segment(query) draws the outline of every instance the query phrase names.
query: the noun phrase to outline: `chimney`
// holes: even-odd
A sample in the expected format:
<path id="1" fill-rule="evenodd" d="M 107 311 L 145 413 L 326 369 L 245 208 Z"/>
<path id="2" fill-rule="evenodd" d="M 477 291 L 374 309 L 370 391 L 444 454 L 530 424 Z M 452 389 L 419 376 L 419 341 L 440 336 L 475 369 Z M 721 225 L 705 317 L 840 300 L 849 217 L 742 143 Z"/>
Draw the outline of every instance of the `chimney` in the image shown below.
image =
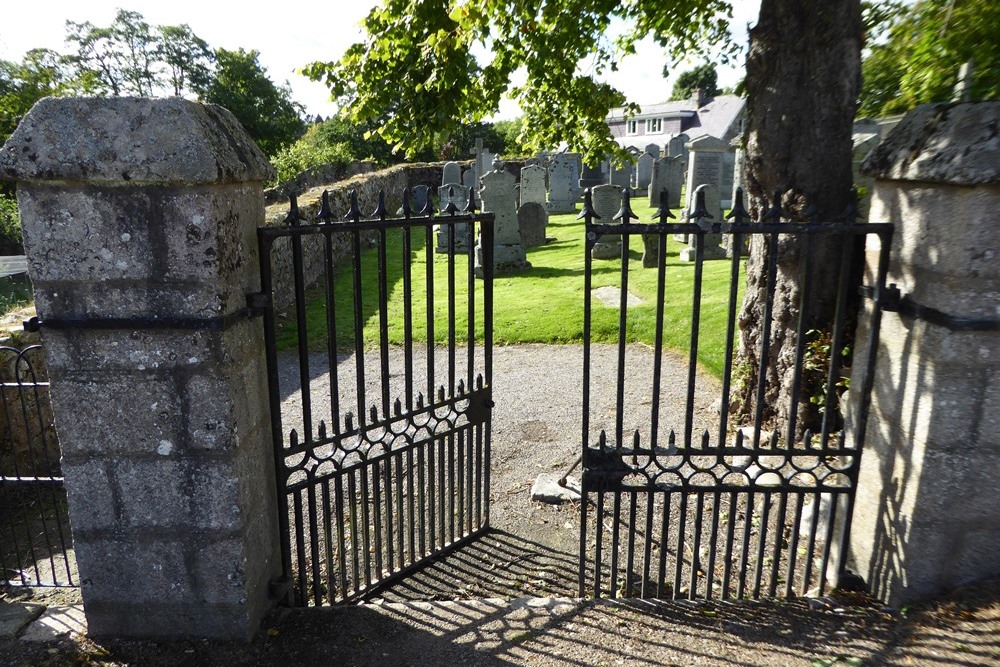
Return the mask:
<path id="1" fill-rule="evenodd" d="M 697 109 L 701 108 L 706 102 L 706 98 L 703 90 L 699 87 L 692 88 L 690 101 L 694 108 Z"/>

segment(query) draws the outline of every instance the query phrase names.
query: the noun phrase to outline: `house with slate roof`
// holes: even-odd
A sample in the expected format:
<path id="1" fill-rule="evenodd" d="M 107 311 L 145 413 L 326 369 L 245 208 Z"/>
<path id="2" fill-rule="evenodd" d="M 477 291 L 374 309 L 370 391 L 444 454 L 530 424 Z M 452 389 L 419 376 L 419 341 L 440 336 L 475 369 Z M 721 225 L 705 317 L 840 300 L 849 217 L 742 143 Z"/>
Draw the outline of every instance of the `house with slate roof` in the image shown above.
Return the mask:
<path id="1" fill-rule="evenodd" d="M 651 143 L 665 145 L 671 137 L 685 132 L 691 140 L 706 135 L 728 142 L 741 133 L 745 119 L 745 99 L 735 95 L 722 95 L 710 98 L 705 96 L 700 89 L 695 89 L 690 99 L 666 102 L 642 107 L 638 115 L 627 115 L 624 108 L 613 108 L 606 121 L 615 140 L 625 148 L 642 148 Z"/>

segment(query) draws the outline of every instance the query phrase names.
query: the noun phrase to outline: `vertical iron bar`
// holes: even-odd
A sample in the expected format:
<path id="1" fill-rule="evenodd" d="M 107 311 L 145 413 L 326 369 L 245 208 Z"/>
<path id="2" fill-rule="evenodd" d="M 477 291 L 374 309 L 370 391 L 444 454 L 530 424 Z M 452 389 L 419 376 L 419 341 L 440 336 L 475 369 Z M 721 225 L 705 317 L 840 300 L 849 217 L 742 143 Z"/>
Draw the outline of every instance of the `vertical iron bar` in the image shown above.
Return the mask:
<path id="1" fill-rule="evenodd" d="M 754 569 L 755 569 L 754 577 L 753 598 L 756 599 L 760 597 L 761 582 L 763 573 L 764 561 L 764 557 L 766 552 L 767 530 L 769 523 L 772 498 L 772 493 L 764 490 L 760 526 L 758 536 L 758 546 Z"/>
<path id="2" fill-rule="evenodd" d="M 660 542 L 659 567 L 657 582 L 657 590 L 656 597 L 660 599 L 664 598 L 664 588 L 666 584 L 666 560 L 669 544 L 669 533 L 670 511 L 672 500 L 672 494 L 668 491 L 663 494 Z"/>
<path id="3" fill-rule="evenodd" d="M 364 565 L 364 578 L 365 588 L 370 588 L 372 583 L 371 562 L 372 542 L 371 537 L 371 519 L 369 507 L 369 466 L 365 463 L 357 469 L 360 475 L 361 499 L 360 498 L 361 512 L 362 534 L 363 538 L 361 547 Z"/>
<path id="4" fill-rule="evenodd" d="M 645 492 L 646 501 L 645 546 L 643 558 L 643 570 L 641 582 L 641 590 L 640 594 L 643 599 L 652 597 L 649 587 L 651 572 L 652 545 L 653 539 L 653 497 L 654 493 L 653 489 L 647 489 Z"/>
<path id="5" fill-rule="evenodd" d="M 324 233 L 324 282 L 326 301 L 327 329 L 327 349 L 330 380 L 330 394 L 331 418 L 334 434 L 341 433 L 340 420 L 339 389 L 339 367 L 336 315 L 334 266 L 331 233 Z"/>
<path id="6" fill-rule="evenodd" d="M 586 469 L 586 452 L 589 446 L 590 402 L 591 326 L 592 261 L 591 252 L 594 235 L 591 229 L 593 222 L 590 202 L 591 194 L 589 188 L 585 195 L 585 204 L 583 214 L 585 225 L 584 280 L 583 345 L 581 439 L 581 510 L 580 543 L 578 574 L 581 596 L 583 597 L 586 569 L 587 506 L 589 499 L 590 486 Z M 600 565 L 602 530 L 602 514 L 600 509 L 595 512 L 596 522 L 596 534 L 595 597 L 600 598 Z M 600 494 L 598 491 L 598 503 L 602 503 Z"/>
<path id="7" fill-rule="evenodd" d="M 755 450 L 759 448 L 764 406 L 764 396 L 767 375 L 764 369 L 768 368 L 774 294 L 776 286 L 777 261 L 779 236 L 775 231 L 769 236 L 768 270 L 766 284 L 766 294 L 764 320 L 764 327 L 761 339 L 761 347 L 758 368 L 758 380 L 755 409 L 753 440 L 752 445 Z"/>
<path id="8" fill-rule="evenodd" d="M 627 322 L 627 309 L 629 254 L 629 235 L 623 233 L 621 241 L 622 250 L 621 259 L 621 285 L 620 290 L 617 369 L 616 419 L 615 424 L 615 446 L 621 447 L 623 442 L 625 364 L 625 353 Z"/>
<path id="9" fill-rule="evenodd" d="M 447 455 L 448 459 L 447 482 L 446 492 L 448 500 L 448 515 L 449 543 L 455 543 L 456 497 L 456 471 L 455 434 L 449 434 L 447 441 Z"/>
<path id="10" fill-rule="evenodd" d="M 774 539 L 775 543 L 771 574 L 768 589 L 768 596 L 773 598 L 776 594 L 776 589 L 778 582 L 780 563 L 780 559 L 782 551 L 782 543 L 787 507 L 787 494 L 782 491 L 779 494 L 779 500 L 775 530 L 775 535 Z"/>
<path id="11" fill-rule="evenodd" d="M 597 492 L 597 506 L 595 512 L 596 525 L 595 532 L 595 543 L 594 596 L 597 600 L 601 598 L 601 583 L 603 540 L 604 527 L 603 523 L 604 509 L 604 499 L 605 493 L 600 488 Z M 581 554 L 581 569 L 583 566 L 583 554 Z M 584 499 L 582 504 L 586 505 L 586 499 Z"/>
<path id="12" fill-rule="evenodd" d="M 298 598 L 297 603 L 304 606 L 308 605 L 308 595 L 307 578 L 308 570 L 306 564 L 306 555 L 303 531 L 305 530 L 303 518 L 303 511 L 300 492 L 292 492 L 293 501 L 296 545 L 298 584 Z"/>
<path id="13" fill-rule="evenodd" d="M 350 534 L 352 581 L 355 593 L 361 590 L 361 583 L 359 563 L 361 550 L 365 548 L 359 542 L 359 530 L 356 469 L 348 472 L 348 504 L 350 519 Z"/>
<path id="14" fill-rule="evenodd" d="M 793 384 L 791 392 L 791 406 L 789 417 L 787 436 L 787 446 L 790 450 L 793 446 L 795 441 L 799 396 L 801 390 L 803 370 L 802 366 L 807 333 L 806 327 L 808 304 L 807 298 L 812 294 L 813 271 L 812 269 L 815 241 L 814 235 L 806 235 L 806 255 L 804 260 L 801 264 L 801 271 L 799 281 L 799 311 L 796 337 L 795 358 L 793 369 Z"/>
<path id="15" fill-rule="evenodd" d="M 427 400 L 432 403 L 435 391 L 435 338 L 434 327 L 435 323 L 434 302 L 434 245 L 432 225 L 428 224 L 425 227 L 425 270 L 426 292 L 426 318 L 427 340 L 426 346 L 427 368 L 427 377 L 426 392 Z"/>
<path id="16" fill-rule="evenodd" d="M 343 477 L 342 471 L 338 471 L 334 478 L 334 501 L 337 520 L 339 568 L 341 594 L 344 599 L 349 593 L 347 578 L 347 546 L 345 538 L 345 532 L 348 520 L 345 515 L 344 500 Z M 355 534 L 352 530 L 350 537 L 352 545 L 355 539 Z M 333 588 L 331 584 L 331 597 Z"/>
<path id="17" fill-rule="evenodd" d="M 458 431 L 457 438 L 458 438 L 456 467 L 457 475 L 457 516 L 458 532 L 459 536 L 463 536 L 465 532 L 465 428 Z"/>
<path id="18" fill-rule="evenodd" d="M 361 253 L 360 232 L 355 229 L 352 234 L 353 299 L 354 315 L 354 340 L 356 372 L 357 414 L 359 431 L 363 430 L 367 417 L 365 393 L 365 368 L 363 336 L 364 319 L 363 308 Z"/>
<path id="19" fill-rule="evenodd" d="M 694 401 L 697 367 L 697 356 L 699 339 L 700 319 L 700 311 L 704 258 L 704 250 L 705 236 L 704 232 L 698 232 L 695 241 L 696 255 L 694 271 L 693 298 L 688 369 L 685 423 L 684 447 L 692 447 L 692 440 Z"/>
<path id="20" fill-rule="evenodd" d="M 306 305 L 303 252 L 301 234 L 297 233 L 291 236 L 295 298 L 295 314 L 297 330 L 297 350 L 299 362 L 299 373 L 302 415 L 303 419 L 303 438 L 305 442 L 313 442 L 313 434 L 311 403 L 309 351 L 308 344 L 308 331 L 306 317 Z"/>
<path id="21" fill-rule="evenodd" d="M 735 324 L 738 305 L 738 291 L 739 283 L 742 278 L 741 265 L 741 258 L 743 242 L 742 235 L 736 231 L 731 238 L 731 247 L 733 251 L 730 268 L 729 301 L 727 322 L 724 366 L 722 388 L 722 400 L 720 413 L 719 442 L 721 447 L 727 442 L 728 428 L 729 404 L 731 389 L 733 354 L 735 343 Z"/>
<path id="22" fill-rule="evenodd" d="M 446 485 L 446 473 L 448 462 L 446 455 L 445 439 L 442 437 L 436 438 L 438 461 L 438 478 L 437 482 L 439 519 L 438 525 L 439 529 L 439 542 L 442 547 L 448 545 L 447 534 L 448 524 L 446 515 L 448 511 L 448 506 L 446 502 L 446 496 L 448 488 Z"/>
<path id="23" fill-rule="evenodd" d="M 662 364 L 663 336 L 663 321 L 664 317 L 666 248 L 666 233 L 661 231 L 658 235 L 657 277 L 654 344 L 653 392 L 652 397 L 650 426 L 651 430 L 651 441 L 650 448 L 655 452 L 658 442 L 659 416 Z"/>
<path id="24" fill-rule="evenodd" d="M 836 386 L 840 370 L 841 353 L 844 343 L 847 313 L 847 304 L 851 281 L 851 265 L 853 257 L 851 250 L 854 242 L 842 243 L 841 261 L 836 309 L 832 335 L 829 370 L 826 388 L 826 409 L 823 413 L 821 443 L 821 448 L 825 450 L 828 445 L 832 425 L 831 416 L 835 411 L 836 402 L 835 398 Z"/>
<path id="25" fill-rule="evenodd" d="M 437 511 L 435 482 L 436 484 L 436 473 L 435 440 L 431 439 L 426 442 L 427 454 L 427 481 L 429 544 L 430 553 L 436 552 L 437 537 L 436 527 L 437 523 L 436 519 Z"/>
<path id="26" fill-rule="evenodd" d="M 696 598 L 698 583 L 698 574 L 701 568 L 700 555 L 704 506 L 704 493 L 700 491 L 697 493 L 696 512 L 692 547 L 691 568 L 691 573 L 688 599 L 692 600 Z"/>
<path id="27" fill-rule="evenodd" d="M 455 231 L 454 214 L 447 224 L 448 235 L 447 271 L 448 289 L 447 307 L 448 325 L 448 396 L 454 396 L 456 392 L 456 281 L 455 252 Z"/>
<path id="28" fill-rule="evenodd" d="M 412 527 L 412 522 L 408 523 L 405 521 L 404 508 L 404 479 L 410 476 L 404 471 L 403 456 L 401 451 L 394 456 L 396 463 L 395 488 L 396 506 L 396 516 L 398 520 L 397 533 L 397 543 L 396 547 L 398 558 L 397 567 L 401 570 L 404 566 L 406 561 L 405 556 L 405 538 L 408 528 Z"/>
<path id="29" fill-rule="evenodd" d="M 366 466 L 365 480 L 370 473 L 371 481 L 372 503 L 371 517 L 373 525 L 372 529 L 374 542 L 373 547 L 374 562 L 375 566 L 373 580 L 377 582 L 383 578 L 383 549 L 384 545 L 382 516 L 383 508 L 381 488 L 382 480 L 381 470 L 382 468 L 380 460 L 376 458 L 370 465 Z"/>
<path id="30" fill-rule="evenodd" d="M 799 526 L 802 516 L 804 498 L 804 494 L 800 493 L 796 493 L 791 532 L 788 544 L 788 551 L 789 555 L 786 573 L 786 581 L 784 597 L 790 599 L 793 594 L 793 580 L 794 580 L 799 538 Z"/>
<path id="31" fill-rule="evenodd" d="M 733 555 L 735 532 L 735 525 L 738 501 L 736 492 L 731 491 L 728 496 L 728 500 L 726 524 L 726 534 L 724 546 L 723 576 L 721 586 L 721 599 L 725 600 L 730 597 L 729 593 L 731 580 L 732 569 L 734 561 Z"/>
<path id="32" fill-rule="evenodd" d="M 819 596 L 825 595 L 827 580 L 827 570 L 831 553 L 833 536 L 838 507 L 840 503 L 838 494 L 830 494 L 830 512 L 827 521 L 820 570 L 820 583 Z"/>
<path id="33" fill-rule="evenodd" d="M 494 261 L 494 217 L 488 213 L 480 222 L 482 246 L 483 269 L 484 337 L 484 368 L 486 384 L 492 397 L 493 349 L 493 284 L 495 272 Z M 484 448 L 482 472 L 484 477 L 483 488 L 484 518 L 483 527 L 490 525 L 491 452 L 492 414 L 492 403 L 490 403 L 486 421 L 483 427 Z"/>
<path id="34" fill-rule="evenodd" d="M 414 478 L 417 473 L 415 466 L 413 452 L 413 446 L 406 448 L 406 465 L 407 473 L 406 477 L 407 491 L 407 518 L 409 554 L 410 561 L 415 562 L 417 558 L 416 535 L 416 525 L 415 506 L 416 500 L 414 496 L 415 490 Z"/>
<path id="35" fill-rule="evenodd" d="M 323 599 L 321 588 L 322 577 L 321 570 L 318 516 L 316 498 L 316 488 L 314 484 L 314 480 L 310 480 L 310 484 L 302 492 L 307 494 L 309 519 L 309 542 L 311 563 L 312 585 L 313 601 L 315 606 L 321 606 Z"/>
<path id="36" fill-rule="evenodd" d="M 812 506 L 812 515 L 810 519 L 810 526 L 807 540 L 808 544 L 806 556 L 806 567 L 803 578 L 802 595 L 806 596 L 811 582 L 813 562 L 815 557 L 816 535 L 818 528 L 818 522 L 822 507 L 821 502 L 821 494 L 817 490 L 814 494 Z"/>
<path id="37" fill-rule="evenodd" d="M 283 577 L 291 582 L 292 570 L 291 549 L 288 502 L 286 493 L 287 471 L 283 454 L 284 436 L 281 418 L 281 388 L 272 380 L 278 376 L 276 340 L 276 324 L 273 303 L 273 289 L 271 259 L 272 242 L 262 234 L 258 233 L 258 252 L 261 270 L 261 291 L 266 297 L 263 319 L 265 342 L 265 358 L 268 377 L 273 379 L 269 382 L 269 413 L 271 430 L 272 452 L 275 474 L 275 490 L 278 508 L 278 526 Z M 284 601 L 290 603 L 291 591 Z"/>
<path id="38" fill-rule="evenodd" d="M 417 532 L 419 537 L 419 555 L 422 556 L 428 554 L 426 537 L 428 532 L 428 520 L 425 500 L 427 496 L 426 483 L 426 475 L 424 446 L 422 445 L 417 448 L 417 470 L 418 474 L 417 483 L 417 498 L 419 523 Z"/>
<path id="39" fill-rule="evenodd" d="M 403 303 L 404 330 L 404 352 L 405 404 L 408 412 L 413 411 L 413 324 L 412 301 L 412 242 L 411 227 L 408 225 L 403 227 L 402 231 Z"/>
<path id="40" fill-rule="evenodd" d="M 628 538 L 628 542 L 626 558 L 626 570 L 624 582 L 624 593 L 623 597 L 628 598 L 634 597 L 632 577 L 634 572 L 635 560 L 636 523 L 637 511 L 637 492 L 633 490 L 628 493 L 630 510 L 629 511 Z"/>
<path id="41" fill-rule="evenodd" d="M 687 489 L 685 488 L 680 494 L 680 503 L 677 535 L 678 535 L 674 573 L 673 592 L 672 598 L 676 599 L 680 597 L 683 573 L 683 560 L 685 536 L 685 531 L 688 524 L 687 517 Z"/>
<path id="42" fill-rule="evenodd" d="M 610 587 L 609 593 L 611 598 L 618 598 L 618 570 L 620 543 L 621 492 L 617 488 L 613 493 L 612 543 L 611 548 L 611 562 Z"/>
<path id="43" fill-rule="evenodd" d="M 475 245 L 473 237 L 474 219 L 470 219 L 467 225 L 467 293 L 467 317 L 468 341 L 467 362 L 468 366 L 466 382 L 468 388 L 471 392 L 474 386 L 475 372 L 476 323 L 475 302 L 475 269 L 474 264 L 475 254 L 474 249 Z"/>
<path id="44" fill-rule="evenodd" d="M 390 411 L 390 391 L 389 384 L 390 378 L 389 357 L 388 322 L 387 249 L 387 234 L 384 226 L 380 226 L 378 230 L 378 287 L 379 309 L 379 328 L 381 375 L 380 380 L 383 418 L 388 418 Z"/>
<path id="45" fill-rule="evenodd" d="M 707 569 L 706 584 L 706 599 L 711 599 L 713 596 L 718 543 L 719 535 L 720 512 L 721 504 L 721 494 L 717 487 L 713 496 L 710 538 L 709 553 L 709 561 Z"/>
<path id="46" fill-rule="evenodd" d="M 738 573 L 737 599 L 743 599 L 745 595 L 747 570 L 749 561 L 750 551 L 750 538 L 752 523 L 754 504 L 754 493 L 751 485 L 751 488 L 747 495 L 746 504 L 746 513 L 742 538 L 740 563 L 740 567 Z"/>
<path id="47" fill-rule="evenodd" d="M 325 579 L 327 587 L 326 601 L 331 604 L 335 601 L 335 594 L 333 549 L 332 505 L 330 495 L 330 479 L 321 482 L 323 540 L 324 546 L 324 561 L 326 568 L 326 575 Z"/>

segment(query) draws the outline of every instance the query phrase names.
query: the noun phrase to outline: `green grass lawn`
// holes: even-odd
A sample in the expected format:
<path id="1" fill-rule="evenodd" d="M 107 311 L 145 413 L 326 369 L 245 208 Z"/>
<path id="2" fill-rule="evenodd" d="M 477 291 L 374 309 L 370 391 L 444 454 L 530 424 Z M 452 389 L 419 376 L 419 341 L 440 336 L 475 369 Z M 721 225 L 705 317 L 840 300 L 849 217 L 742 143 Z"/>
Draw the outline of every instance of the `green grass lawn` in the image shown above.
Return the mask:
<path id="1" fill-rule="evenodd" d="M 514 275 L 496 276 L 494 283 L 494 339 L 497 344 L 532 343 L 580 343 L 583 339 L 584 291 L 584 223 L 573 214 L 550 216 L 547 235 L 555 241 L 527 252 L 532 268 Z M 722 375 L 729 296 L 730 260 L 713 260 L 704 263 L 698 357 L 705 370 L 715 375 Z M 664 307 L 664 345 L 686 352 L 690 347 L 694 265 L 678 261 L 682 245 L 671 238 L 668 242 Z M 631 237 L 628 291 L 644 302 L 627 309 L 626 341 L 654 344 L 657 269 L 644 269 L 641 262 L 642 244 L 640 237 Z M 389 342 L 399 345 L 404 341 L 402 235 L 394 230 L 388 233 L 387 291 L 389 298 L 387 325 Z M 379 333 L 377 251 L 365 250 L 362 259 L 364 341 L 367 346 L 378 345 Z M 427 341 L 427 317 L 424 240 L 423 233 L 413 233 L 412 293 L 421 297 L 413 300 L 413 336 L 419 341 Z M 340 346 L 353 346 L 354 313 L 349 264 L 345 262 L 335 289 L 337 339 Z M 442 343 L 448 339 L 447 285 L 448 275 L 447 255 L 434 253 L 434 339 Z M 312 289 L 307 314 L 308 341 L 311 348 L 326 348 L 326 306 L 323 288 Z M 619 310 L 593 299 L 591 335 L 593 342 L 616 342 L 618 338 Z M 456 305 L 455 324 L 459 340 L 467 337 L 468 266 L 466 256 L 455 257 Z M 593 260 L 592 287 L 620 286 L 621 262 L 617 260 Z M 297 329 L 294 321 L 288 321 L 279 333 L 278 347 L 288 349 L 296 345 Z M 482 336 L 482 280 L 475 281 L 476 337 Z M 653 210 L 639 200 L 634 207 L 642 222 L 651 221 Z M 738 298 L 742 299 L 742 278 Z"/>

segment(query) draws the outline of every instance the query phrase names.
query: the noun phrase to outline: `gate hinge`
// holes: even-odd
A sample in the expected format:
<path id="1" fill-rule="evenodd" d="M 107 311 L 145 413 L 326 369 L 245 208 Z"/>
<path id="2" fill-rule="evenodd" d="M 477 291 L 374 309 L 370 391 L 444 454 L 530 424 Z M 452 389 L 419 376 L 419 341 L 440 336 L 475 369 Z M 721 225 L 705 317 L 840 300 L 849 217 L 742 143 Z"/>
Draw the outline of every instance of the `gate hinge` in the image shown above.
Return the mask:
<path id="1" fill-rule="evenodd" d="M 893 283 L 883 288 L 881 294 L 876 296 L 873 287 L 866 286 L 861 288 L 861 294 L 867 298 L 873 298 L 883 311 L 896 312 L 903 318 L 911 320 L 920 320 L 949 330 L 953 332 L 985 332 L 1000 331 L 1000 318 L 980 318 L 949 314 L 934 308 L 918 303 L 908 296 L 902 296 L 897 286 Z"/>
<path id="2" fill-rule="evenodd" d="M 272 306 L 272 298 L 270 293 L 260 292 L 256 293 L 248 293 L 246 296 L 248 315 L 251 317 L 260 317 L 266 314 L 267 310 Z"/>
<path id="3" fill-rule="evenodd" d="M 895 283 L 883 287 L 879 294 L 876 294 L 876 289 L 868 285 L 864 285 L 859 288 L 860 295 L 865 298 L 875 300 L 883 311 L 898 312 L 902 298 L 901 292 Z"/>

